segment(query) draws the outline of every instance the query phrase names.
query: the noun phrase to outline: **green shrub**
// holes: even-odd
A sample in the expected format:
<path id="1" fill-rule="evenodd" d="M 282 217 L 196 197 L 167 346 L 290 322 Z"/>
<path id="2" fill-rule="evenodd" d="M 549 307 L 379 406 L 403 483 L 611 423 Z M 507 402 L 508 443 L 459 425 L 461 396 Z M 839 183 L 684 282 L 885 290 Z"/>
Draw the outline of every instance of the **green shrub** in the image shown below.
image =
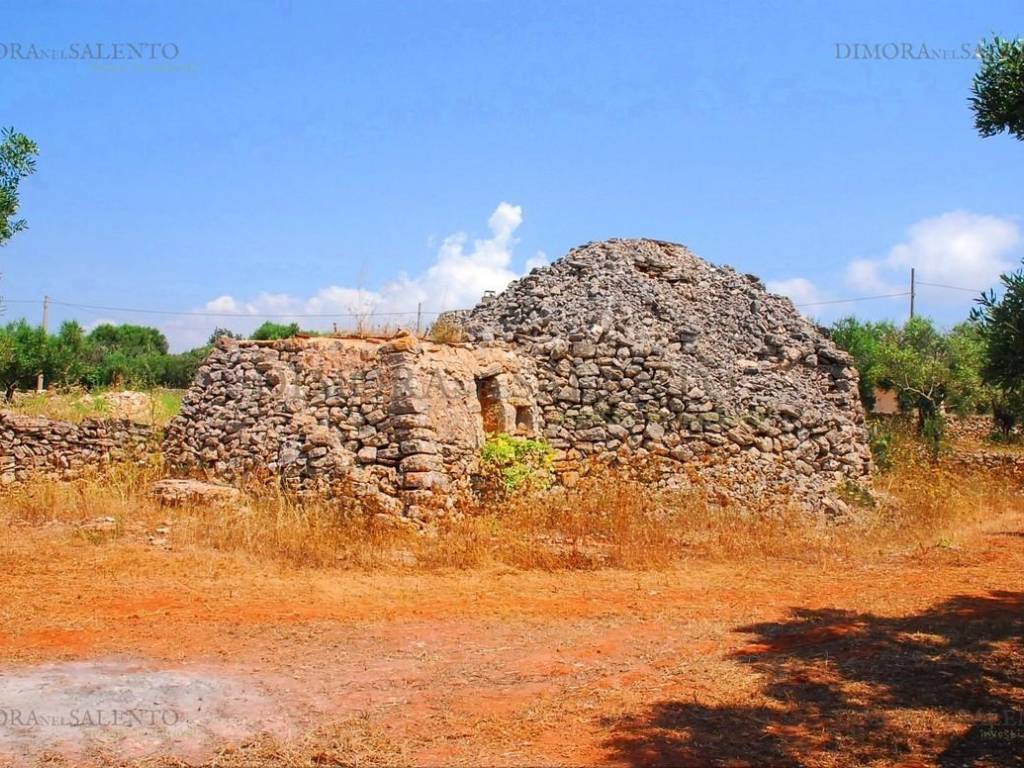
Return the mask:
<path id="1" fill-rule="evenodd" d="M 300 326 L 296 323 L 283 324 L 270 321 L 266 321 L 253 332 L 251 339 L 256 340 L 277 340 L 291 338 L 301 333 Z"/>
<path id="2" fill-rule="evenodd" d="M 937 460 L 943 450 L 946 427 L 946 418 L 942 411 L 926 414 L 921 422 L 921 436 L 933 460 Z"/>
<path id="3" fill-rule="evenodd" d="M 860 483 L 850 478 L 846 478 L 838 489 L 838 494 L 842 500 L 854 507 L 865 508 L 872 508 L 876 507 L 876 501 L 869 489 Z"/>
<path id="4" fill-rule="evenodd" d="M 554 478 L 553 469 L 553 449 L 544 441 L 503 434 L 498 434 L 489 438 L 481 450 L 481 473 L 488 489 L 507 494 L 522 491 L 542 489 L 550 486 Z"/>
<path id="5" fill-rule="evenodd" d="M 180 354 L 170 355 L 165 359 L 160 385 L 175 389 L 185 389 L 191 386 L 198 369 L 209 353 L 209 347 L 200 347 Z"/>
<path id="6" fill-rule="evenodd" d="M 873 460 L 877 468 L 882 471 L 889 471 L 893 466 L 894 461 L 893 452 L 893 445 L 894 437 L 892 425 L 888 420 L 879 420 L 869 421 L 869 444 Z"/>

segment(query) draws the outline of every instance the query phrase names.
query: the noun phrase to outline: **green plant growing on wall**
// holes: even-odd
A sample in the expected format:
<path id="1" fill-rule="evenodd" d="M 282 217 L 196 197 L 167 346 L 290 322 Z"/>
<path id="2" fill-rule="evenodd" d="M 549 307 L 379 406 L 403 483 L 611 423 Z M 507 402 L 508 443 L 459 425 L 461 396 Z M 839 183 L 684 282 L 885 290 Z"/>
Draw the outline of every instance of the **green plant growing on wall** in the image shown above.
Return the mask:
<path id="1" fill-rule="evenodd" d="M 483 477 L 491 487 L 495 486 L 505 494 L 528 490 L 542 489 L 550 486 L 553 480 L 553 449 L 545 441 L 509 435 L 502 433 L 490 437 L 481 449 L 480 455 Z"/>

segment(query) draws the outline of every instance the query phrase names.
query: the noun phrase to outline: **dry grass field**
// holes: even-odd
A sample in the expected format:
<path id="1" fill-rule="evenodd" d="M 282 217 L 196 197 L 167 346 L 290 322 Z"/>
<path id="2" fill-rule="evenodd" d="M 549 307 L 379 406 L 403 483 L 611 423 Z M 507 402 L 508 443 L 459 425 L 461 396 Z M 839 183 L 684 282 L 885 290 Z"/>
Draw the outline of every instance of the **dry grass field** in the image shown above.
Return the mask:
<path id="1" fill-rule="evenodd" d="M 29 416 L 39 416 L 63 421 L 78 422 L 90 418 L 103 419 L 114 418 L 129 419 L 141 423 L 165 426 L 179 412 L 184 390 L 156 388 L 146 391 L 122 390 L 115 389 L 88 391 L 77 388 L 51 389 L 41 393 L 29 392 L 18 392 L 12 403 L 4 403 L 4 410 L 11 413 Z"/>
<path id="2" fill-rule="evenodd" d="M 905 447 L 895 470 L 877 478 L 878 505 L 840 526 L 815 523 L 794 510 L 771 509 L 752 514 L 709 507 L 696 497 L 658 498 L 643 487 L 607 477 L 585 483 L 561 497 L 524 500 L 478 511 L 427 536 L 270 494 L 231 508 L 160 507 L 145 493 L 154 473 L 138 469 L 72 484 L 41 484 L 7 494 L 0 503 L 0 660 L 7 675 L 26 675 L 47 665 L 103 660 L 246 685 L 260 694 L 235 707 L 224 727 L 150 743 L 130 729 L 96 729 L 85 742 L 43 744 L 6 756 L 12 766 L 374 766 L 378 765 L 553 766 L 1003 766 L 1024 764 L 1024 495 L 1018 480 L 930 465 Z"/>

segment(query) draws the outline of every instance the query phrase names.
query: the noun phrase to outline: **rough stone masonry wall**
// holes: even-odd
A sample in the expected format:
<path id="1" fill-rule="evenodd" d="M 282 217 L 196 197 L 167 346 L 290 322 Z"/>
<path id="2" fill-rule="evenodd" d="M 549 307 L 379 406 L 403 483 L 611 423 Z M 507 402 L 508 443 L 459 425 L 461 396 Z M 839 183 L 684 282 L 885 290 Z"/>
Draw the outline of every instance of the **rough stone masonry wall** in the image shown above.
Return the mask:
<path id="1" fill-rule="evenodd" d="M 650 240 L 616 240 L 582 246 L 551 265 L 535 270 L 494 298 L 458 318 L 474 340 L 503 340 L 537 362 L 538 400 L 547 439 L 558 449 L 565 468 L 588 457 L 634 465 L 638 456 L 654 457 L 668 481 L 686 482 L 685 465 L 691 465 L 718 495 L 751 500 L 776 499 L 780 496 L 829 501 L 829 492 L 847 479 L 866 481 L 871 466 L 863 411 L 857 395 L 858 376 L 850 358 L 796 311 L 788 299 L 767 293 L 758 278 L 706 263 L 681 246 Z"/>
<path id="2" fill-rule="evenodd" d="M 590 460 L 659 468 L 664 483 L 686 485 L 696 473 L 717 497 L 775 503 L 781 498 L 832 504 L 832 491 L 847 480 L 866 481 L 871 467 L 863 412 L 857 394 L 858 377 L 850 359 L 784 298 L 768 293 L 757 278 L 704 262 L 682 246 L 650 240 L 617 240 L 587 245 L 513 283 L 502 293 L 459 317 L 471 339 L 466 345 L 432 344 L 404 336 L 390 341 L 322 338 L 264 342 L 222 341 L 204 364 L 165 440 L 165 457 L 179 472 L 232 480 L 273 476 L 300 490 L 345 486 L 344 495 L 371 498 L 412 518 L 429 518 L 466 488 L 486 432 L 518 432 L 546 437 L 558 452 L 558 469 L 566 481 Z"/>
<path id="3" fill-rule="evenodd" d="M 5 413 L 0 413 L 0 485 L 7 485 L 39 477 L 61 479 L 68 479 L 78 476 L 86 469 L 103 467 L 119 460 L 139 458 L 155 450 L 156 433 L 151 426 L 126 420 L 101 420 L 91 419 L 76 423 Z"/>
<path id="4" fill-rule="evenodd" d="M 983 443 L 991 436 L 996 427 L 992 416 L 988 414 L 975 414 L 963 416 L 955 414 L 947 414 L 946 434 L 950 441 L 956 443 L 968 441 L 978 443 Z"/>
<path id="5" fill-rule="evenodd" d="M 170 424 L 164 446 L 165 459 L 176 472 L 234 481 L 280 479 L 286 487 L 300 491 L 334 489 L 344 495 L 372 501 L 383 511 L 423 520 L 451 505 L 457 490 L 468 486 L 471 465 L 483 443 L 485 417 L 507 430 L 535 420 L 529 395 L 530 369 L 500 345 L 439 346 L 404 336 L 390 341 L 320 338 L 264 342 L 221 340 L 199 371 L 195 383 L 184 398 L 180 416 Z"/>

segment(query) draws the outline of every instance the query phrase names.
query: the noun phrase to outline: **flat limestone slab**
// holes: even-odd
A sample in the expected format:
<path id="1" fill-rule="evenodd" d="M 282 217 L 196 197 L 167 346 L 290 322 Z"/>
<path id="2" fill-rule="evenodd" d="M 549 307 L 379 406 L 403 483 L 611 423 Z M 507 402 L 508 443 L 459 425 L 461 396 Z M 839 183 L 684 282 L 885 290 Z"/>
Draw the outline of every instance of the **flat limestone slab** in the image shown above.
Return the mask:
<path id="1" fill-rule="evenodd" d="M 150 491 L 151 495 L 165 505 L 174 505 L 190 503 L 224 503 L 236 501 L 241 497 L 241 492 L 236 488 L 226 485 L 209 483 L 191 479 L 165 479 L 153 483 Z"/>

